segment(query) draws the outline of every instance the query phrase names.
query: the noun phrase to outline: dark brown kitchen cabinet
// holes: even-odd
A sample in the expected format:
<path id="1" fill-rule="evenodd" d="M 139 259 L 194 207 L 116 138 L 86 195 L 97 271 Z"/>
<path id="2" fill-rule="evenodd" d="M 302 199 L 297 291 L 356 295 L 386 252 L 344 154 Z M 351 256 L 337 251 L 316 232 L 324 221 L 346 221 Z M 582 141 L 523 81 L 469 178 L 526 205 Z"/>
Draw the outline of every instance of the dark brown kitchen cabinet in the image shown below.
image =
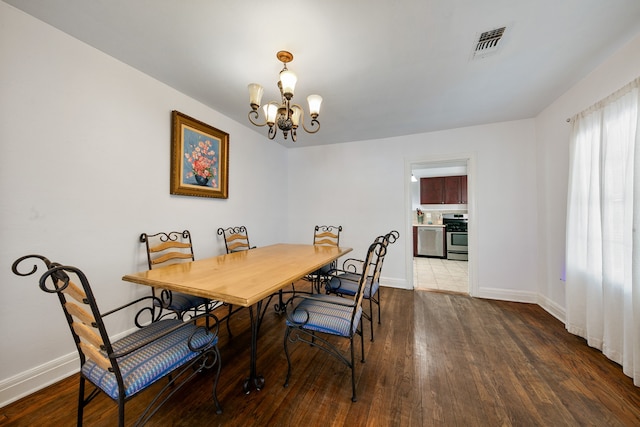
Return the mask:
<path id="1" fill-rule="evenodd" d="M 460 185 L 460 190 L 461 204 L 466 204 L 468 203 L 468 199 L 467 194 L 468 196 L 467 187 L 467 176 L 465 175 L 466 176 L 461 176 Z"/>
<path id="2" fill-rule="evenodd" d="M 421 178 L 420 183 L 420 204 L 467 204 L 467 176 L 449 176 L 445 177 Z"/>
<path id="3" fill-rule="evenodd" d="M 467 176 L 451 176 L 444 178 L 444 204 L 467 204 Z"/>
<path id="4" fill-rule="evenodd" d="M 442 204 L 444 201 L 444 178 L 440 177 L 433 178 L 420 178 L 420 204 Z"/>

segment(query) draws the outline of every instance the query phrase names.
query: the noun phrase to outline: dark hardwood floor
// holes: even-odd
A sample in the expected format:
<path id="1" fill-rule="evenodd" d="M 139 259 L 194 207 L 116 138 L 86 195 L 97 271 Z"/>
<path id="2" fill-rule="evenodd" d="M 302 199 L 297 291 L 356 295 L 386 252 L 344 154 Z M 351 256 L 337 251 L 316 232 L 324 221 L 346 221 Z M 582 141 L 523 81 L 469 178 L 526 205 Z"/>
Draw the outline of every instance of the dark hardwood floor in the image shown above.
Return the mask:
<path id="1" fill-rule="evenodd" d="M 263 391 L 243 395 L 240 384 L 248 372 L 249 350 L 249 317 L 246 309 L 231 320 L 235 336 L 229 340 L 225 327 L 221 328 L 220 344 L 223 366 L 218 392 L 225 413 L 217 415 L 211 399 L 212 375 L 207 371 L 190 383 L 185 391 L 172 398 L 148 424 L 152 426 L 326 426 L 330 425 L 375 426 L 640 426 L 640 391 L 615 363 L 610 362 L 598 351 L 588 347 L 583 340 L 566 332 L 563 324 L 535 305 L 476 299 L 461 295 L 383 288 L 383 325 L 376 325 L 376 341 L 365 340 L 366 364 L 357 363 L 358 402 L 351 403 L 349 371 L 346 367 L 318 350 L 303 344 L 295 344 L 293 373 L 288 389 L 283 387 L 287 365 L 283 350 L 283 318 L 270 310 L 265 317 L 260 336 L 258 367 L 267 382 Z M 1 409 L 0 425 L 32 426 L 37 425 L 69 426 L 76 424 L 77 376 L 73 376 Z M 113 426 L 117 418 L 116 404 L 101 394 L 85 411 L 85 426 Z M 132 423 L 150 398 L 148 392 L 129 401 L 127 421 Z"/>

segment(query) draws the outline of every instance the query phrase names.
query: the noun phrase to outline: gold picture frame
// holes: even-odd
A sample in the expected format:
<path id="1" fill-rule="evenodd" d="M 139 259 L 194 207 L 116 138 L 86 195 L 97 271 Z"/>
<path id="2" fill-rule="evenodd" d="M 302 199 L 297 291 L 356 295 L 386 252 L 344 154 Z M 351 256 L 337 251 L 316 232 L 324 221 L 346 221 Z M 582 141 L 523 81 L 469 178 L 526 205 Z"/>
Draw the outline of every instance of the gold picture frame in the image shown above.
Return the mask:
<path id="1" fill-rule="evenodd" d="M 228 170 L 229 134 L 175 110 L 172 113 L 171 160 L 171 173 L 170 194 L 216 198 L 228 198 Z"/>

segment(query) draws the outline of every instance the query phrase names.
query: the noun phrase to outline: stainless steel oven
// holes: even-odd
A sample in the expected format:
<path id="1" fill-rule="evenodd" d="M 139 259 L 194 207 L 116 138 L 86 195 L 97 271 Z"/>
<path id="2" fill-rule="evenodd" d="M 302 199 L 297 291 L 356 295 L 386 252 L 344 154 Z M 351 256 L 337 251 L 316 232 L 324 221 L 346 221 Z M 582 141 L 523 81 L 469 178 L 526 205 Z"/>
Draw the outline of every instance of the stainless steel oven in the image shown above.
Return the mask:
<path id="1" fill-rule="evenodd" d="M 468 236 L 467 232 L 447 232 L 447 259 L 460 260 L 468 260 Z"/>
<path id="2" fill-rule="evenodd" d="M 467 232 L 468 218 L 467 214 L 443 214 L 443 224 L 445 224 L 447 232 L 446 247 L 447 255 L 447 259 L 468 261 L 468 234 Z"/>

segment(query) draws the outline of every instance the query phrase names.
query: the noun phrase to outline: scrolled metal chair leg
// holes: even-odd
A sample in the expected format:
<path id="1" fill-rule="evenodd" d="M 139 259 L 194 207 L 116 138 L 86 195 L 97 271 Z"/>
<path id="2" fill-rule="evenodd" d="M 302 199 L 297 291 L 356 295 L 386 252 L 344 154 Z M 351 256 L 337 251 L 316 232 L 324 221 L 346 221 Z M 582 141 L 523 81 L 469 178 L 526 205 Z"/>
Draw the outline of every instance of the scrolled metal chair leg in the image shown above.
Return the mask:
<path id="1" fill-rule="evenodd" d="M 372 296 L 370 296 L 369 300 L 371 319 L 370 318 L 371 330 L 371 340 L 373 343 L 374 339 L 374 328 L 373 311 L 373 307 Z"/>
<path id="2" fill-rule="evenodd" d="M 81 427 L 83 423 L 84 396 L 85 384 L 85 378 L 81 376 L 80 375 L 79 394 L 78 405 L 77 422 L 77 426 Z"/>
<path id="3" fill-rule="evenodd" d="M 363 335 L 364 335 L 362 327 L 363 326 L 360 326 L 360 330 L 361 331 L 357 332 L 360 336 L 361 340 L 361 357 L 362 355 L 361 362 L 364 363 L 365 363 L 364 343 L 364 339 Z M 362 321 L 361 324 L 362 325 Z"/>
<path id="4" fill-rule="evenodd" d="M 351 338 L 351 346 L 350 344 L 351 350 L 351 364 L 350 369 L 351 367 L 352 387 L 352 402 L 356 402 L 357 400 L 356 391 L 355 374 L 354 351 L 354 345 L 353 338 Z"/>
<path id="5" fill-rule="evenodd" d="M 214 382 L 213 389 L 213 396 L 214 402 L 216 406 L 216 414 L 222 414 L 222 407 L 218 399 L 217 394 L 217 387 L 221 370 L 221 358 L 219 350 L 216 346 L 215 348 L 215 352 L 217 360 L 217 369 L 216 378 Z"/>
<path id="6" fill-rule="evenodd" d="M 284 341 L 284 348 L 288 366 L 287 373 L 283 387 L 288 387 L 291 371 L 291 361 L 289 353 L 288 344 L 288 340 L 291 330 L 291 328 L 287 327 L 285 334 Z"/>

